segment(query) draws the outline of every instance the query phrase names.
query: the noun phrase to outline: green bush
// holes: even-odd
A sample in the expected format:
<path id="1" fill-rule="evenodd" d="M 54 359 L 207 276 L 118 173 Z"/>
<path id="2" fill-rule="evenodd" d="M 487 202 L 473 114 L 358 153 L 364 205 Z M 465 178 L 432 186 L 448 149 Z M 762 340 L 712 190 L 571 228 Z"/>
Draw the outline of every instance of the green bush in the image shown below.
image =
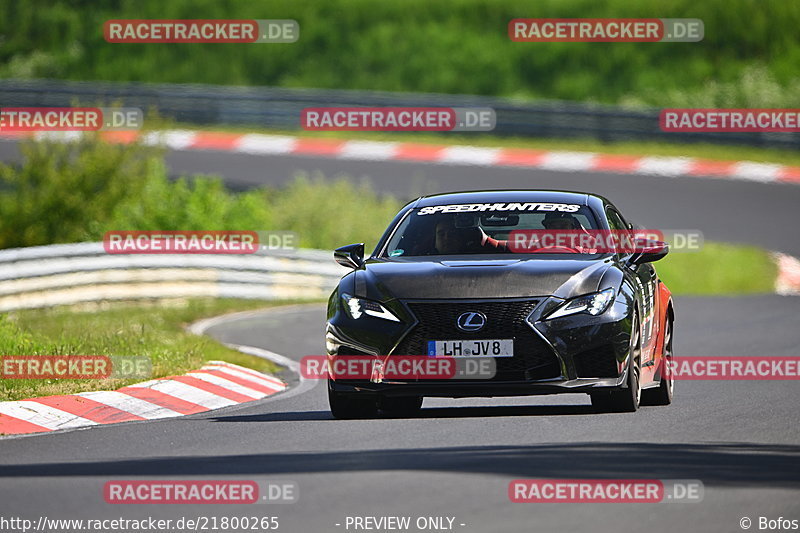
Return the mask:
<path id="1" fill-rule="evenodd" d="M 109 220 L 115 209 L 127 200 L 141 197 L 147 178 L 153 176 L 159 163 L 158 151 L 137 145 L 127 146 L 106 144 L 89 135 L 74 143 L 63 143 L 51 141 L 30 141 L 20 144 L 24 162 L 19 167 L 0 163 L 0 247 L 5 248 L 87 240 L 95 237 L 101 233 L 100 225 Z"/>
<path id="2" fill-rule="evenodd" d="M 323 176 L 298 176 L 283 188 L 263 188 L 237 193 L 227 190 L 219 177 L 195 176 L 170 180 L 160 150 L 140 145 L 109 145 L 91 135 L 76 143 L 63 143 L 44 140 L 24 142 L 22 146 L 23 162 L 18 166 L 0 164 L 0 248 L 101 240 L 105 232 L 113 230 L 281 230 L 297 232 L 302 247 L 330 248 L 367 239 L 374 245 L 384 229 L 401 205 L 395 198 L 377 194 L 366 182 L 356 186 L 346 175 L 329 181 Z"/>
<path id="3" fill-rule="evenodd" d="M 392 196 L 379 196 L 367 182 L 357 185 L 343 176 L 329 182 L 321 174 L 313 178 L 299 176 L 285 188 L 272 193 L 270 202 L 274 215 L 274 228 L 296 231 L 300 237 L 300 246 L 305 247 L 326 249 L 351 243 L 367 241 L 367 249 L 369 253 L 402 204 Z"/>

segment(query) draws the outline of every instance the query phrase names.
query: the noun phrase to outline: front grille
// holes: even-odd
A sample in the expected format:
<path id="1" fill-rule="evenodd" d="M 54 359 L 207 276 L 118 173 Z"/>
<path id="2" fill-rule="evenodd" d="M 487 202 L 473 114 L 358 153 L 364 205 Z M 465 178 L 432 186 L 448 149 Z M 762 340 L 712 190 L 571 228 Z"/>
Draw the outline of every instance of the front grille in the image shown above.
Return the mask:
<path id="1" fill-rule="evenodd" d="M 524 320 L 539 303 L 539 299 L 519 301 L 439 302 L 409 302 L 408 307 L 418 320 L 418 324 L 411 330 L 392 353 L 399 355 L 427 355 L 427 342 L 431 340 L 514 339 L 514 357 L 495 358 L 497 373 L 493 381 L 519 381 L 558 378 L 561 374 L 559 361 L 550 348 L 531 328 Z M 486 325 L 479 332 L 464 332 L 457 328 L 456 323 L 458 317 L 464 312 L 481 312 L 487 317 Z"/>
<path id="2" fill-rule="evenodd" d="M 617 361 L 612 345 L 605 345 L 582 352 L 574 356 L 573 359 L 578 378 L 608 378 L 617 377 L 619 373 Z"/>

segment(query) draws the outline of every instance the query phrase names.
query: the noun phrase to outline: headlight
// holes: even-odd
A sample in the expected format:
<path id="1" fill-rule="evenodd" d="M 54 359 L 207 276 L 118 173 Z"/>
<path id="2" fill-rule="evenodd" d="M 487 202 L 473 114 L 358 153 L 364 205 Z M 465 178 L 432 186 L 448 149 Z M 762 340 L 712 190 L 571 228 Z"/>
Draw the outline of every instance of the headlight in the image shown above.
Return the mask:
<path id="1" fill-rule="evenodd" d="M 565 302 L 543 319 L 547 320 L 584 312 L 595 316 L 604 312 L 609 306 L 614 298 L 615 290 L 610 288 L 598 292 L 585 295 L 574 298 Z"/>
<path id="2" fill-rule="evenodd" d="M 365 314 L 374 317 L 392 321 L 401 322 L 398 318 L 378 302 L 368 300 L 354 297 L 343 293 L 341 297 L 342 299 L 343 307 L 349 316 L 354 319 L 359 319 Z"/>

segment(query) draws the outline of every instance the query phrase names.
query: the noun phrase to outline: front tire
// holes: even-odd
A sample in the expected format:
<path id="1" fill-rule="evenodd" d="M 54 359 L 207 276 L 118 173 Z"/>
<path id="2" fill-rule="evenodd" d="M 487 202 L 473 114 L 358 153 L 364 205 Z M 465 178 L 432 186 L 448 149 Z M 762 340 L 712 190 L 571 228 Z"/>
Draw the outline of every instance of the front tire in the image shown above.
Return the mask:
<path id="1" fill-rule="evenodd" d="M 640 381 L 641 371 L 641 334 L 638 315 L 634 315 L 634 324 L 631 334 L 631 347 L 629 351 L 629 357 L 627 381 L 627 387 L 609 392 L 591 394 L 592 405 L 598 412 L 636 412 L 641 404 L 642 392 Z"/>

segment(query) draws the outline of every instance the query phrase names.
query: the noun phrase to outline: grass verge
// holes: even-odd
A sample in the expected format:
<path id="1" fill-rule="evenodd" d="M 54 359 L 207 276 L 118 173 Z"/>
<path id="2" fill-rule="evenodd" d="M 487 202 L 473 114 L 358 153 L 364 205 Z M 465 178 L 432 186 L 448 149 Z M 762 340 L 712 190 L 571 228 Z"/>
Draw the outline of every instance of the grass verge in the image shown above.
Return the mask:
<path id="1" fill-rule="evenodd" d="M 735 295 L 774 292 L 777 268 L 769 253 L 757 247 L 707 242 L 699 251 L 690 253 L 672 253 L 662 260 L 654 264 L 660 277 L 675 295 Z"/>
<path id="2" fill-rule="evenodd" d="M 75 307 L 59 307 L 48 309 L 19 311 L 0 315 L 0 353 L 10 355 L 108 355 L 147 356 L 152 362 L 153 378 L 181 374 L 200 367 L 208 360 L 222 360 L 264 372 L 274 372 L 279 368 L 266 360 L 232 350 L 206 336 L 196 336 L 184 330 L 186 325 L 197 320 L 226 313 L 302 302 L 272 302 L 225 299 L 192 299 L 158 303 L 120 303 Z M 0 401 L 101 390 L 115 390 L 143 379 L 63 380 L 0 379 Z"/>

